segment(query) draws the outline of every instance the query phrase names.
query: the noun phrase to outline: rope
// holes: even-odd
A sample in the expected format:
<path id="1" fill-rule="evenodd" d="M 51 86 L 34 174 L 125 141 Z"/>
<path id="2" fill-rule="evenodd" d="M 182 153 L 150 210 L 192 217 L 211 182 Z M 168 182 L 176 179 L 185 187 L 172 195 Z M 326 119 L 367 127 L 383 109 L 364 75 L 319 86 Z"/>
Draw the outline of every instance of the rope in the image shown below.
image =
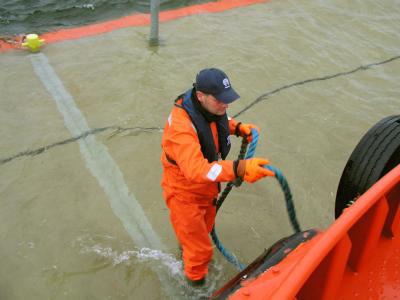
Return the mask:
<path id="1" fill-rule="evenodd" d="M 268 169 L 274 172 L 276 178 L 279 183 L 284 194 L 285 199 L 286 207 L 292 227 L 296 233 L 301 231 L 296 215 L 295 208 L 293 203 L 292 196 L 288 183 L 286 179 L 282 174 L 280 170 L 270 165 L 265 165 L 264 168 Z M 219 239 L 216 232 L 215 224 L 211 232 L 211 236 L 214 243 L 217 248 L 224 257 L 241 271 L 245 268 L 245 264 L 241 263 L 235 256 L 226 249 Z M 248 159 L 254 157 L 255 152 L 258 141 L 259 136 L 257 130 L 252 129 L 252 141 L 246 154 L 248 143 L 246 137 L 243 138 L 240 152 L 237 159 Z M 242 179 L 240 179 L 235 182 L 229 182 L 222 193 L 216 203 L 216 211 L 218 211 L 234 185 L 238 186 L 242 183 Z"/>
<path id="2" fill-rule="evenodd" d="M 214 226 L 211 232 L 211 236 L 214 243 L 217 248 L 220 252 L 227 260 L 229 262 L 235 266 L 238 270 L 242 271 L 246 266 L 246 265 L 240 262 L 233 254 L 229 252 L 229 250 L 224 247 L 224 246 L 220 241 L 218 237 Z"/>
<path id="3" fill-rule="evenodd" d="M 286 179 L 282 174 L 280 170 L 275 167 L 270 165 L 267 165 L 263 167 L 266 168 L 274 172 L 275 173 L 275 177 L 279 183 L 284 194 L 285 199 L 286 207 L 292 227 L 295 232 L 295 233 L 299 233 L 301 230 L 300 226 L 297 219 L 294 204 L 292 199 L 292 195 L 288 184 Z"/>
<path id="4" fill-rule="evenodd" d="M 224 190 L 221 194 L 216 203 L 216 206 L 217 212 L 228 195 L 231 190 L 233 186 L 240 186 L 243 180 L 242 178 L 238 178 L 237 177 L 236 182 L 228 182 L 228 183 Z M 243 137 L 240 151 L 238 156 L 238 160 L 240 160 L 244 159 L 247 150 L 248 142 L 246 137 Z"/>

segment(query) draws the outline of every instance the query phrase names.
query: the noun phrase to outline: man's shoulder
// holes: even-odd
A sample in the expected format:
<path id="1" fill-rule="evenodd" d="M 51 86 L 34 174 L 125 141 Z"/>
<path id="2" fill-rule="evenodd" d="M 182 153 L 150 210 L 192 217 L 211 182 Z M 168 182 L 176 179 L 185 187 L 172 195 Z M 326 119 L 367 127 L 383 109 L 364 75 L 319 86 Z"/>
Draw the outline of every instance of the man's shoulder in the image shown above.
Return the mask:
<path id="1" fill-rule="evenodd" d="M 182 129 L 192 127 L 192 122 L 190 117 L 188 114 L 184 109 L 177 106 L 174 106 L 168 118 L 168 120 L 169 126 L 178 129 Z"/>
<path id="2" fill-rule="evenodd" d="M 190 120 L 190 116 L 189 115 L 186 111 L 181 104 L 182 103 L 175 103 L 173 108 L 170 114 L 183 121 Z"/>

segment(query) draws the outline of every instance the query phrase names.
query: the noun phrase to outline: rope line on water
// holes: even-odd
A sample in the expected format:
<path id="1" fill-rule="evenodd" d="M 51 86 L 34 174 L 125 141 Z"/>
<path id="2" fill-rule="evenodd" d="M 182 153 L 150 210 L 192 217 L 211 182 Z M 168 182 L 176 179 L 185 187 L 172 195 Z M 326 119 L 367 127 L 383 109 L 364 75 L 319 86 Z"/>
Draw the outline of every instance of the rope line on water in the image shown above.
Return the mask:
<path id="1" fill-rule="evenodd" d="M 382 61 L 366 64 L 368 65 L 362 65 L 354 69 L 347 71 L 345 71 L 334 74 L 321 77 L 311 78 L 285 85 L 263 94 L 258 97 L 252 102 L 233 116 L 234 119 L 251 108 L 255 105 L 273 95 L 278 93 L 283 90 L 310 83 L 332 79 L 337 77 L 350 75 L 359 71 L 367 70 L 372 67 L 382 65 L 400 59 L 400 54 Z M 25 156 L 35 156 L 41 154 L 54 147 L 64 145 L 78 140 L 84 138 L 88 135 L 97 134 L 105 130 L 112 129 L 116 129 L 116 135 L 126 130 L 134 130 L 139 129 L 147 132 L 154 131 L 158 131 L 162 132 L 163 128 L 162 127 L 140 128 L 142 127 L 124 128 L 117 126 L 108 126 L 110 127 L 96 128 L 88 132 L 73 138 L 58 142 L 38 148 L 38 149 L 22 151 L 18 153 L 5 158 L 0 158 L 0 165 L 13 161 L 15 159 Z"/>
<path id="2" fill-rule="evenodd" d="M 358 67 L 348 71 L 339 72 L 335 74 L 328 75 L 320 77 L 311 78 L 282 86 L 271 91 L 265 93 L 261 95 L 253 101 L 240 111 L 231 117 L 235 118 L 242 114 L 260 102 L 267 99 L 271 95 L 278 93 L 283 90 L 288 89 L 293 87 L 315 82 L 328 80 L 339 77 L 343 76 L 347 76 L 360 71 L 368 70 L 373 67 L 385 64 L 400 59 L 400 55 L 397 55 L 382 61 L 370 63 L 365 65 L 362 65 Z"/>
<path id="3" fill-rule="evenodd" d="M 109 126 L 107 127 L 97 128 L 86 131 L 81 134 L 77 136 L 73 137 L 51 144 L 35 149 L 31 150 L 26 150 L 5 158 L 0 158 L 0 166 L 21 157 L 28 156 L 32 157 L 43 153 L 55 147 L 60 146 L 66 145 L 70 143 L 78 141 L 92 135 L 96 135 L 102 132 L 111 130 L 113 131 L 108 138 L 112 138 L 116 135 L 123 133 L 127 131 L 136 133 L 149 132 L 162 132 L 163 128 L 159 127 L 139 127 L 141 126 L 133 127 Z"/>
<path id="4" fill-rule="evenodd" d="M 265 165 L 264 168 L 268 169 L 274 172 L 276 178 L 279 183 L 282 190 L 284 194 L 286 207 L 292 227 L 296 233 L 301 231 L 296 215 L 295 207 L 294 206 L 292 196 L 288 182 L 279 169 L 273 166 L 269 165 Z M 210 234 L 215 245 L 222 255 L 232 264 L 237 267 L 240 271 L 244 269 L 246 265 L 242 263 L 226 248 L 224 246 L 218 237 L 214 226 Z M 240 152 L 237 159 L 248 159 L 254 157 L 255 152 L 258 141 L 259 136 L 257 130 L 252 129 L 252 141 L 249 146 L 247 153 L 246 152 L 248 144 L 246 137 L 243 138 Z M 243 182 L 240 178 L 238 182 L 229 182 L 222 193 L 216 203 L 216 207 L 217 213 L 220 208 L 222 204 L 231 190 L 235 185 L 238 186 Z"/>

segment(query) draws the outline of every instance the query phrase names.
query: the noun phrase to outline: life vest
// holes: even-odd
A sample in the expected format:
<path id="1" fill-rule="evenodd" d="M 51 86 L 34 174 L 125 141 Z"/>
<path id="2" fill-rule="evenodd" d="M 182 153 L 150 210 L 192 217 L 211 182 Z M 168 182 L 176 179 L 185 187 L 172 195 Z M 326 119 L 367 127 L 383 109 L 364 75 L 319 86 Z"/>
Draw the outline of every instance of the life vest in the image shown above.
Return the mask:
<path id="1" fill-rule="evenodd" d="M 209 163 L 216 161 L 220 158 L 224 160 L 227 156 L 231 147 L 229 125 L 228 118 L 226 113 L 215 121 L 217 126 L 219 149 L 219 153 L 217 153 L 217 148 L 214 141 L 211 128 L 209 123 L 200 111 L 194 105 L 193 101 L 196 101 L 194 93 L 194 89 L 189 89 L 186 93 L 178 97 L 175 101 L 175 105 L 185 110 L 189 115 L 198 135 L 203 155 L 207 159 Z M 182 105 L 176 103 L 183 98 Z"/>

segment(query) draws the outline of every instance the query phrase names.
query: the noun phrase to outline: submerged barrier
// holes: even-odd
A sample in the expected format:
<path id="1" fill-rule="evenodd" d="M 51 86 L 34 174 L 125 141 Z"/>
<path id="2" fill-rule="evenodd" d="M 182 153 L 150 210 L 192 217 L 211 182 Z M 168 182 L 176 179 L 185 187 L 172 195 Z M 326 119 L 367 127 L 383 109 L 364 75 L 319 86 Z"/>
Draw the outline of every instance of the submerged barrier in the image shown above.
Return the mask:
<path id="1" fill-rule="evenodd" d="M 53 32 L 46 33 L 40 36 L 49 44 L 67 40 L 73 40 L 109 32 L 128 27 L 143 26 L 147 26 L 151 24 L 151 14 L 144 14 L 136 13 L 131 15 L 114 20 L 73 28 L 64 29 Z M 159 13 L 159 22 L 165 22 L 197 14 L 218 13 L 235 8 L 247 6 L 258 3 L 269 2 L 269 0 L 222 0 L 215 2 L 211 2 L 172 10 L 164 11 Z M 9 37 L 11 38 L 7 41 L 0 39 L 0 52 L 10 51 L 10 50 L 19 48 L 21 43 L 21 37 Z"/>

